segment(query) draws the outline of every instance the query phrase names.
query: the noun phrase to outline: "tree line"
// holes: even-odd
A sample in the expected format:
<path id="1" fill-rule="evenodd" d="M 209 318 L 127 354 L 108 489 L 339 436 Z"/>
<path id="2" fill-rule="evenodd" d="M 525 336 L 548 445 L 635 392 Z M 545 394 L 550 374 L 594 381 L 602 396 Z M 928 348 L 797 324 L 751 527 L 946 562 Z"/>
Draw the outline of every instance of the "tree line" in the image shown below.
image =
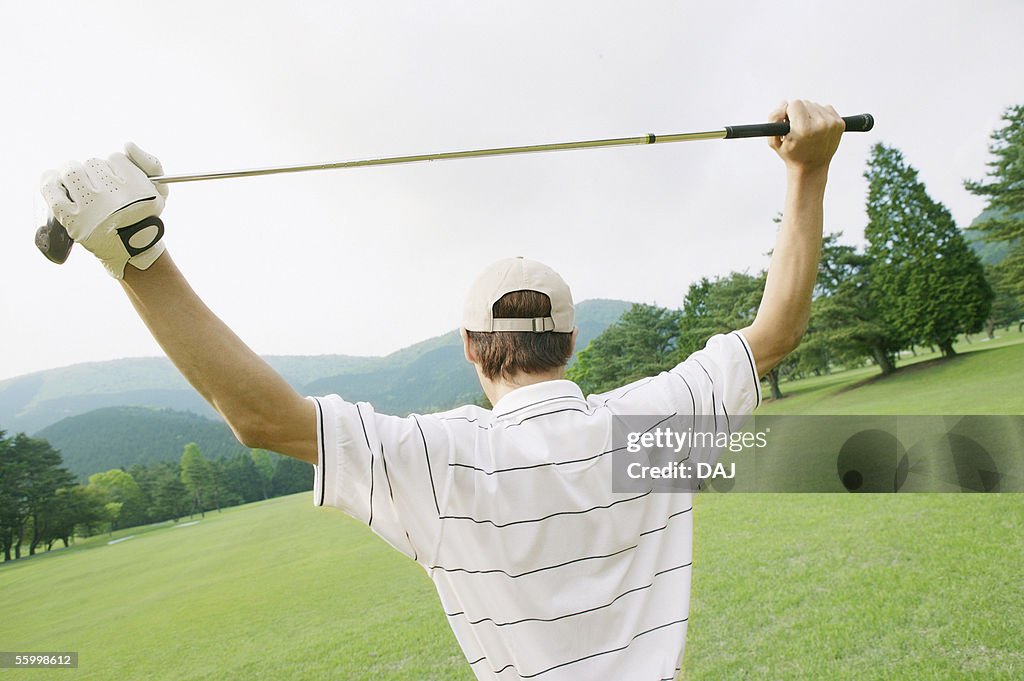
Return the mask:
<path id="1" fill-rule="evenodd" d="M 76 536 L 86 536 L 150 523 L 172 521 L 226 507 L 304 491 L 312 488 L 312 469 L 305 463 L 260 449 L 208 459 L 194 442 L 186 445 L 179 460 L 133 465 L 125 469 L 118 468 L 90 475 L 87 484 L 79 484 L 75 476 L 63 467 L 61 454 L 46 441 L 20 433 L 9 437 L 0 429 L 0 545 L 6 562 L 43 549 L 49 551 L 58 540 L 68 547 Z"/>
<path id="2" fill-rule="evenodd" d="M 781 398 L 780 379 L 825 374 L 836 368 L 876 363 L 883 375 L 895 371 L 897 354 L 927 345 L 948 357 L 955 354 L 954 342 L 959 336 L 985 331 L 991 339 L 996 328 L 1024 323 L 1024 104 L 1003 111 L 1003 126 L 992 133 L 988 178 L 963 182 L 968 191 L 988 199 L 988 207 L 975 227 L 986 242 L 999 244 L 1004 257 L 997 263 L 983 265 L 945 206 L 929 195 L 923 182 L 898 148 L 879 143 L 872 148 L 864 175 L 868 181 L 866 243 L 862 249 L 840 243 L 841 232 L 825 234 L 807 332 L 799 348 L 767 376 L 774 397 Z M 669 368 L 703 346 L 711 335 L 745 327 L 753 321 L 764 290 L 766 270 L 755 273 L 737 272 L 692 283 L 677 310 L 638 303 L 584 349 L 566 375 L 587 393 L 602 392 Z"/>

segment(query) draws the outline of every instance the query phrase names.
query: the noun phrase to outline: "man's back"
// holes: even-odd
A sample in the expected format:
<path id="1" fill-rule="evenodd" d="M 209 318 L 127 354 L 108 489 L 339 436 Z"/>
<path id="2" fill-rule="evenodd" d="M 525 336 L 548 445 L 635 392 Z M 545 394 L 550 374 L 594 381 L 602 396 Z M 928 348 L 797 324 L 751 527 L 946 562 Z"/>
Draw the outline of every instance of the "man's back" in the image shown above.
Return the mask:
<path id="1" fill-rule="evenodd" d="M 713 338 L 707 348 L 668 372 L 586 400 L 572 381 L 552 380 L 521 387 L 505 395 L 492 410 L 469 406 L 439 414 L 400 418 L 376 414 L 368 404 L 352 405 L 335 396 L 317 399 L 324 423 L 323 458 L 316 496 L 362 520 L 402 552 L 421 563 L 433 578 L 449 621 L 478 678 L 569 678 L 673 679 L 682 661 L 688 612 L 692 537 L 690 493 L 612 492 L 613 426 L 616 416 L 648 415 L 652 426 L 665 415 L 716 414 L 723 430 L 758 403 L 758 384 L 746 345 L 739 333 Z"/>

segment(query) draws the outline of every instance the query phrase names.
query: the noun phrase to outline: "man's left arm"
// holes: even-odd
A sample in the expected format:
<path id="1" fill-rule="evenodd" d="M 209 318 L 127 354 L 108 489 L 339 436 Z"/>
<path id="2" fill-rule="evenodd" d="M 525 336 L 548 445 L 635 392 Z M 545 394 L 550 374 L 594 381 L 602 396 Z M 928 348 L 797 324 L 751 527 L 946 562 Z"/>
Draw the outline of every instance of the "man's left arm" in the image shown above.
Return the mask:
<path id="1" fill-rule="evenodd" d="M 809 320 L 811 297 L 818 270 L 823 227 L 823 200 L 830 161 L 838 146 L 844 127 L 843 121 L 832 107 L 797 100 L 781 106 L 771 114 L 771 121 L 789 120 L 791 132 L 784 137 L 770 138 L 770 145 L 786 164 L 787 186 L 782 222 L 769 268 L 762 301 L 754 322 L 740 331 L 747 341 L 752 352 L 758 375 L 765 375 L 799 344 Z"/>

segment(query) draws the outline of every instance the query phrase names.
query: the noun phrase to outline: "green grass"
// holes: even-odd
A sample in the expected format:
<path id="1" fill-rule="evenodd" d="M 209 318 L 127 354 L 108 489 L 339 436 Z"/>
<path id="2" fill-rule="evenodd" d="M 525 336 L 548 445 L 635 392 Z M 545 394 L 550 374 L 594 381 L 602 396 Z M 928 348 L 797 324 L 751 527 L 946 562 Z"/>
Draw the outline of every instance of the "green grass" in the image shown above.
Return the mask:
<path id="1" fill-rule="evenodd" d="M 79 542 L 75 547 L 0 566 L 0 651 L 79 651 L 78 671 L 0 671 L 0 679 L 202 679 L 472 679 L 425 572 L 338 511 L 314 509 L 305 493 L 210 514 L 197 525 L 132 528 L 114 535 L 135 537 L 111 546 L 106 535 Z M 707 494 L 697 499 L 694 580 L 684 679 L 1018 679 L 1024 677 L 1024 494 L 814 495 Z M 923 356 L 886 379 L 868 380 L 877 370 L 860 369 L 783 385 L 790 397 L 764 406 L 769 413 L 1023 413 L 1024 339 L 1012 333 L 992 343 L 958 347 L 964 355 L 940 363 Z"/>
<path id="2" fill-rule="evenodd" d="M 1024 494 L 921 494 L 897 495 L 791 494 L 701 495 L 695 507 L 695 560 L 691 619 L 683 679 L 1018 679 L 1024 677 L 1024 596 L 1021 579 L 1024 562 Z M 873 366 L 782 384 L 785 399 L 765 402 L 758 414 L 1024 414 L 1024 336 L 1013 330 L 992 341 L 957 344 L 958 356 L 945 360 L 932 353 L 902 358 L 899 371 L 884 379 Z"/>
<path id="3" fill-rule="evenodd" d="M 995 341 L 956 344 L 957 356 L 945 360 L 932 353 L 903 358 L 897 371 L 887 377 L 881 377 L 877 368 L 872 366 L 782 384 L 783 400 L 765 400 L 757 414 L 1020 414 L 1024 413 L 1024 390 L 1020 387 L 1024 374 L 1024 335 L 1013 331 L 999 335 Z"/>
<path id="4" fill-rule="evenodd" d="M 702 495 L 695 507 L 695 564 L 685 679 L 1020 679 L 1024 673 L 1024 591 L 1021 580 L 1024 551 L 1024 495 L 946 495 L 766 495 Z"/>
<path id="5" fill-rule="evenodd" d="M 4 650 L 75 650 L 81 654 L 78 671 L 33 671 L 30 678 L 132 679 L 472 679 L 424 572 L 339 512 L 312 509 L 308 495 L 296 495 L 213 514 L 191 527 L 162 526 L 113 546 L 100 536 L 75 547 L 2 567 L 0 576 L 5 615 L 0 633 Z M 1017 679 L 1024 671 L 1024 591 L 1020 587 L 1020 567 L 1024 562 L 1024 500 L 1015 495 L 710 495 L 698 499 L 695 569 L 685 679 Z"/>
<path id="6" fill-rule="evenodd" d="M 136 537 L 114 545 L 107 545 L 108 536 L 92 538 L 72 548 L 2 566 L 0 575 L 4 614 L 0 628 L 0 649 L 8 651 L 72 650 L 81 653 L 77 672 L 33 670 L 30 678 L 193 680 L 206 679 L 300 680 L 343 679 L 472 679 L 471 674 L 445 620 L 430 581 L 420 567 L 394 552 L 366 529 L 337 511 L 313 509 L 310 495 L 302 494 L 209 514 L 199 524 L 186 527 L 163 525 L 143 533 L 136 527 L 114 535 Z M 15 673 L 0 669 L 0 679 Z"/>

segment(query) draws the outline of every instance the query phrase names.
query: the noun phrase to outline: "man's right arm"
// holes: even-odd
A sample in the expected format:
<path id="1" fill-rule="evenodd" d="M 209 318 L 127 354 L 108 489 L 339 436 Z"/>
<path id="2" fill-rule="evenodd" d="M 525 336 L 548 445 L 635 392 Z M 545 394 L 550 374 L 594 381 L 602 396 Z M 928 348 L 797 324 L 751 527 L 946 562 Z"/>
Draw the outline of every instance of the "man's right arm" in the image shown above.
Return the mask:
<path id="1" fill-rule="evenodd" d="M 136 310 L 166 354 L 189 382 L 226 420 L 239 440 L 247 446 L 271 450 L 315 464 L 317 459 L 316 421 L 315 406 L 301 396 L 261 358 L 248 347 L 204 304 L 179 271 L 168 253 L 164 253 L 148 269 L 140 270 L 128 264 L 121 283 Z"/>
<path id="2" fill-rule="evenodd" d="M 243 444 L 275 451 L 315 464 L 317 459 L 316 406 L 303 398 L 211 312 L 191 288 L 168 255 L 157 228 L 167 192 L 166 187 L 155 184 L 148 178 L 163 174 L 160 161 L 129 142 L 124 153 L 114 153 L 105 160 L 94 158 L 82 163 L 68 162 L 61 172 L 47 172 L 40 190 L 55 218 L 64 226 L 70 237 L 97 256 L 114 278 L 119 279 L 132 303 L 164 351 L 189 382 L 222 415 Z"/>

